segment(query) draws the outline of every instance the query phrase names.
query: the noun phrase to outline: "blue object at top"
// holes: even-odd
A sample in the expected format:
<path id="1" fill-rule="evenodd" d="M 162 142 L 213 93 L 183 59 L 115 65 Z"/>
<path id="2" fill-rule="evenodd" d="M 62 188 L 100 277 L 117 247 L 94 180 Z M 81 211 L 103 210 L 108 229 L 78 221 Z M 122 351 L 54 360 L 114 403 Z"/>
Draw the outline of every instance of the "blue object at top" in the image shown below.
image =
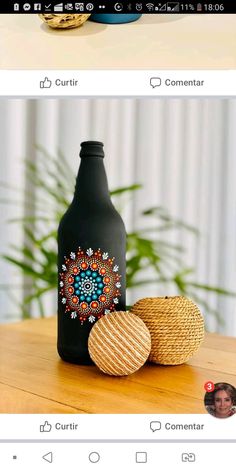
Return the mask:
<path id="1" fill-rule="evenodd" d="M 89 20 L 106 24 L 114 24 L 127 23 L 132 22 L 138 20 L 141 16 L 141 14 L 92 14 Z"/>

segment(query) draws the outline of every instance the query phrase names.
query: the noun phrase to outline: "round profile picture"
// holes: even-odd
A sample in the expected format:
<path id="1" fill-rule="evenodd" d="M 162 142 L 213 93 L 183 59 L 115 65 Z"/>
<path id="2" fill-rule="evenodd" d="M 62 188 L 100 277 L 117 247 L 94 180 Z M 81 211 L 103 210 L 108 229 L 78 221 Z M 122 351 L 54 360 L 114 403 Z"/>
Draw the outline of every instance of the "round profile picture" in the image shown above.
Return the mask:
<path id="1" fill-rule="evenodd" d="M 215 383 L 213 391 L 205 393 L 204 402 L 207 412 L 213 416 L 217 418 L 227 418 L 234 415 L 236 412 L 236 389 L 231 385 L 227 383 Z"/>

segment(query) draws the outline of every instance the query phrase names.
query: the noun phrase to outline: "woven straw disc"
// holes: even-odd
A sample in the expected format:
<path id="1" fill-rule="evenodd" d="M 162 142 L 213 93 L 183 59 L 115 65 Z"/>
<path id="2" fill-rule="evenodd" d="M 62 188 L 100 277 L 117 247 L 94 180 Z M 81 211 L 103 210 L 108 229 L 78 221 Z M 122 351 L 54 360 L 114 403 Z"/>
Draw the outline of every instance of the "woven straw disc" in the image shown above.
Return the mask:
<path id="1" fill-rule="evenodd" d="M 189 299 L 183 296 L 177 296 L 173 297 L 162 297 L 141 299 L 131 308 L 131 312 L 140 317 L 145 323 L 151 334 L 152 345 L 149 360 L 155 363 L 167 365 L 177 365 L 186 362 L 198 349 L 204 337 L 204 320 L 198 307 Z"/>
<path id="2" fill-rule="evenodd" d="M 67 29 L 79 27 L 80 26 L 89 18 L 90 14 L 39 14 L 40 18 L 49 26 L 52 28 L 59 28 L 63 29 L 67 28 Z"/>
<path id="3" fill-rule="evenodd" d="M 93 327 L 90 333 L 88 343 L 89 352 L 90 356 L 99 369 L 105 373 L 110 375 L 119 376 L 128 375 L 133 373 L 143 366 L 149 356 L 151 348 L 151 337 L 147 327 L 140 318 L 128 312 L 123 312 L 114 312 L 99 319 Z"/>

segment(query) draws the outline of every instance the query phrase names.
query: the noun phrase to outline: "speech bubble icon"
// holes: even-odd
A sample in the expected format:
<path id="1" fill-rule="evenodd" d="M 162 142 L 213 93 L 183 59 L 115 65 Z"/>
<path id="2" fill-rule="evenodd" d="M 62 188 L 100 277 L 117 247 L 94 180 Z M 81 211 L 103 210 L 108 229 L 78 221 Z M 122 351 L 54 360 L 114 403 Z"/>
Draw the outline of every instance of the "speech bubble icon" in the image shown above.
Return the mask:
<path id="1" fill-rule="evenodd" d="M 161 84 L 162 82 L 160 77 L 151 77 L 150 80 L 150 84 L 152 88 L 155 88 L 161 86 Z"/>
<path id="2" fill-rule="evenodd" d="M 154 432 L 160 430 L 161 430 L 161 422 L 159 421 L 154 421 L 150 422 L 150 429 Z"/>

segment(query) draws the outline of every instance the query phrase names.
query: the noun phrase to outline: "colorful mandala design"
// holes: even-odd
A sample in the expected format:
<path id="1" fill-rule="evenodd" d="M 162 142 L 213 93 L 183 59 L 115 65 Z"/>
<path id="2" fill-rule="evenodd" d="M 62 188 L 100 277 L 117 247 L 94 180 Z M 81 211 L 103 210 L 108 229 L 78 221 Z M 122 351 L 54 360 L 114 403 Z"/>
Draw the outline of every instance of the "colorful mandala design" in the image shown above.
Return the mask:
<path id="1" fill-rule="evenodd" d="M 79 318 L 82 325 L 87 319 L 91 324 L 104 315 L 114 310 L 119 301 L 121 284 L 120 282 L 121 276 L 118 274 L 119 266 L 114 264 L 114 258 L 109 258 L 109 253 L 102 253 L 99 249 L 94 251 L 90 248 L 84 252 L 80 247 L 77 253 L 71 252 L 69 259 L 65 255 L 65 261 L 62 267 L 62 271 L 60 274 L 60 292 L 62 305 L 65 305 L 65 312 L 70 314 L 71 319 Z"/>

